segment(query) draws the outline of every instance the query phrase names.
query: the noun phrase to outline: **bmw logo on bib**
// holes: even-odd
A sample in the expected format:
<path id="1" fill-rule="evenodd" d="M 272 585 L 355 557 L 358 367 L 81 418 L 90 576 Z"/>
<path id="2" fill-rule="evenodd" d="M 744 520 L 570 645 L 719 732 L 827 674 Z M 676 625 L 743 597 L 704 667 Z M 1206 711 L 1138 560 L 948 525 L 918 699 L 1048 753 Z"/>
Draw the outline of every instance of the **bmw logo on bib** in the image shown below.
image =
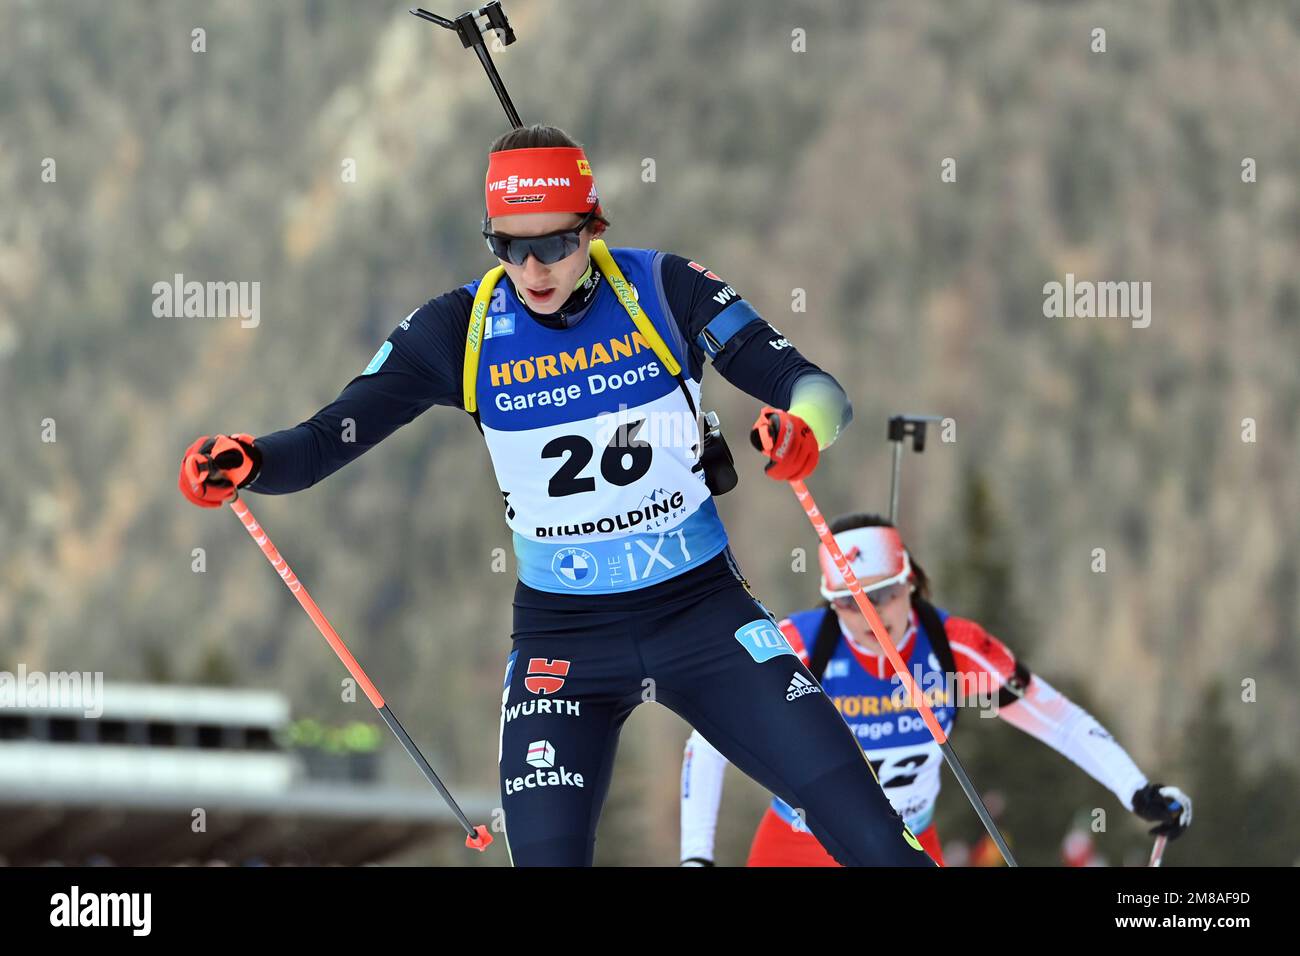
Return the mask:
<path id="1" fill-rule="evenodd" d="M 571 547 L 558 549 L 552 560 L 552 569 L 557 578 L 568 587 L 578 589 L 584 588 L 593 583 L 597 575 L 598 567 L 596 560 L 592 553 L 582 548 Z"/>

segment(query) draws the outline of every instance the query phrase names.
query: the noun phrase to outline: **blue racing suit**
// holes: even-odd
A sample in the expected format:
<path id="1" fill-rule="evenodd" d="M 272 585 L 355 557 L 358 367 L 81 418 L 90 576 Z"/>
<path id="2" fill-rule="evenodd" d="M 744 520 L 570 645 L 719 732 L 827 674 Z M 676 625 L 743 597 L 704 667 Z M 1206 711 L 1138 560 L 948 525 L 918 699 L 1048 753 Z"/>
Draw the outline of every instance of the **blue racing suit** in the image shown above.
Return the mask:
<path id="1" fill-rule="evenodd" d="M 751 595 L 730 551 L 700 463 L 700 383 L 707 358 L 725 378 L 766 404 L 802 413 L 825 448 L 852 416 L 849 403 L 835 380 L 806 359 L 726 282 L 697 263 L 653 249 L 610 249 L 643 311 L 681 366 L 680 378 L 668 373 L 594 262 L 555 317 L 529 311 L 507 277 L 491 293 L 475 382 L 475 421 L 487 442 L 514 542 L 519 578 L 514 603 L 514 631 L 502 699 L 499 760 L 507 840 L 515 865 L 589 865 L 620 727 L 637 703 L 653 699 L 680 714 L 741 769 L 800 812 L 823 845 L 844 865 L 930 865 L 886 799 L 844 721 L 785 640 L 770 613 Z M 336 470 L 436 403 L 464 409 L 463 375 L 467 328 L 478 281 L 427 302 L 401 322 L 365 369 L 334 401 L 302 425 L 255 439 L 262 463 L 248 490 L 276 494 L 305 488 Z"/>

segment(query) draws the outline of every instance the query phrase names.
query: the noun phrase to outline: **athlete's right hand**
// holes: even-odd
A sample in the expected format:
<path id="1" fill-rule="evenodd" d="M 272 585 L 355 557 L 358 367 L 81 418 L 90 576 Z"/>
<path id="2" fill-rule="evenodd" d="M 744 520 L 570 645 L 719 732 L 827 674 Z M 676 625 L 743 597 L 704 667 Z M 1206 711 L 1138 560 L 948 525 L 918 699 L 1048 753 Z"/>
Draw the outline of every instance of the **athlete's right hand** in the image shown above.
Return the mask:
<path id="1" fill-rule="evenodd" d="M 1132 803 L 1134 813 L 1144 820 L 1160 824 L 1148 831 L 1151 836 L 1166 836 L 1171 840 L 1180 836 L 1192 822 L 1192 800 L 1178 788 L 1157 783 L 1151 783 L 1133 794 Z"/>
<path id="2" fill-rule="evenodd" d="M 235 496 L 236 489 L 250 482 L 261 465 L 261 453 L 254 446 L 253 436 L 246 434 L 227 435 L 201 436 L 187 448 L 181 463 L 178 484 L 181 493 L 192 503 L 201 507 L 214 508 Z"/>

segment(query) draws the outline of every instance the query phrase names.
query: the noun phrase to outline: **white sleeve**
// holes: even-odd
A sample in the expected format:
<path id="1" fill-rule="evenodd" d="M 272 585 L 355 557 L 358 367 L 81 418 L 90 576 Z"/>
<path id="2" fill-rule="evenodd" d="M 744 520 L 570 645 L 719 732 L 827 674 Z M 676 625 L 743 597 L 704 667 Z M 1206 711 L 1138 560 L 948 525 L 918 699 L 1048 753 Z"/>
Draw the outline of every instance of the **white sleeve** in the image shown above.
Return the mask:
<path id="1" fill-rule="evenodd" d="M 1128 754 L 1092 716 L 1054 689 L 1038 675 L 1034 674 L 1024 695 L 1018 700 L 999 708 L 998 715 L 1007 722 L 1057 750 L 1114 793 L 1124 807 L 1131 811 L 1133 794 L 1149 782 Z"/>
<path id="2" fill-rule="evenodd" d="M 727 761 L 698 731 L 693 731 L 686 744 L 682 769 L 680 809 L 681 817 L 681 861 L 695 858 L 713 860 L 717 820 Z"/>

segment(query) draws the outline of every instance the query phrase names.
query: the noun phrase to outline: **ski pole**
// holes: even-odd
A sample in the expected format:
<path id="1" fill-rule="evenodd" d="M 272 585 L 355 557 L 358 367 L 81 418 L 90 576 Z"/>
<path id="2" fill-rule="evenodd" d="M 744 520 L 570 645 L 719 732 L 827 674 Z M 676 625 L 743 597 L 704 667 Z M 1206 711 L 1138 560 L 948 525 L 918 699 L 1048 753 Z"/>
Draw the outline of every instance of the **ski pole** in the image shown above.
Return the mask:
<path id="1" fill-rule="evenodd" d="M 909 435 L 912 437 L 912 450 L 918 453 L 923 453 L 925 446 L 927 424 L 944 421 L 940 416 L 898 414 L 893 416 L 889 420 L 887 437 L 889 441 L 894 444 L 892 466 L 889 519 L 892 524 L 898 526 L 899 498 L 904 442 Z"/>
<path id="2" fill-rule="evenodd" d="M 467 834 L 466 846 L 483 852 L 493 840 L 485 825 L 473 826 L 386 703 L 378 690 L 321 611 L 304 586 L 292 571 L 243 501 L 236 495 L 230 502 L 230 507 L 348 671 L 361 687 L 382 718 L 425 777 L 441 795 Z"/>
<path id="3" fill-rule="evenodd" d="M 1163 855 L 1167 842 L 1167 838 L 1164 834 L 1156 837 L 1148 865 L 1150 867 L 1161 867 Z"/>
<path id="4" fill-rule="evenodd" d="M 874 607 L 867 598 L 850 566 L 834 539 L 810 492 L 802 480 L 791 480 L 790 485 L 822 543 L 826 546 L 836 566 L 869 625 L 875 638 L 882 648 L 940 749 L 949 768 L 957 779 L 990 836 L 994 841 L 1008 866 L 1018 866 L 1009 848 L 948 740 L 947 735 L 933 713 L 890 638 Z M 771 437 L 766 429 L 759 429 L 760 439 L 767 453 L 771 447 Z"/>

